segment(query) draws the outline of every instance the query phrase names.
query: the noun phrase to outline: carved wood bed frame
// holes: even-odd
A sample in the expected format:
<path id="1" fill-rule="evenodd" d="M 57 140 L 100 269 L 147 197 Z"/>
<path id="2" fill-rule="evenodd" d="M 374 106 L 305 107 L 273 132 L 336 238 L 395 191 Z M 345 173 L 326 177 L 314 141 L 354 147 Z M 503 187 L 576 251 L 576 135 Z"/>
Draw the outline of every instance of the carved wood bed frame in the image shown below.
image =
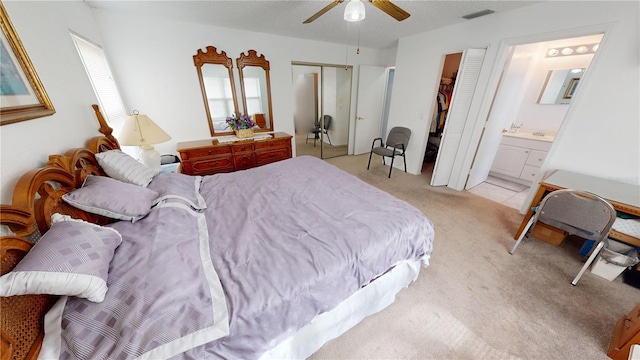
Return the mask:
<path id="1" fill-rule="evenodd" d="M 91 138 L 85 148 L 70 149 L 62 155 L 50 155 L 46 166 L 26 172 L 17 182 L 12 197 L 12 204 L 0 204 L 0 224 L 7 226 L 15 235 L 1 236 L 0 241 L 1 274 L 5 274 L 15 267 L 42 234 L 49 230 L 52 213 L 60 213 L 98 224 L 105 224 L 109 222 L 108 218 L 88 213 L 67 204 L 60 198 L 66 193 L 80 187 L 87 175 L 106 176 L 96 161 L 94 154 L 113 149 L 120 149 L 117 139 L 112 136 L 112 128 L 108 126 L 97 105 L 93 106 L 100 126 L 99 132 L 105 135 Z M 1 359 L 36 359 L 40 350 L 44 333 L 43 328 L 45 314 L 57 299 L 57 296 L 43 295 L 26 295 L 22 296 L 0 297 L 0 351 Z"/>

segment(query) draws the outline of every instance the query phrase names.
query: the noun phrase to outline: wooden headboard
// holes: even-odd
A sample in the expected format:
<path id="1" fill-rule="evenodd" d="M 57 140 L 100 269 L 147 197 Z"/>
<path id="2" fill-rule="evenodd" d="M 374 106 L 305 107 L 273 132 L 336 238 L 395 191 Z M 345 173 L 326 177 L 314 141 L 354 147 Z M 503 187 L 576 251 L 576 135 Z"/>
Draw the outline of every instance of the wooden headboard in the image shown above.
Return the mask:
<path id="1" fill-rule="evenodd" d="M 81 186 L 87 175 L 105 175 L 95 159 L 94 153 L 120 148 L 117 140 L 112 135 L 112 129 L 108 126 L 97 105 L 92 105 L 100 125 L 99 131 L 104 135 L 91 138 L 85 148 L 70 149 L 62 155 L 50 155 L 46 166 L 26 172 L 18 181 L 12 196 L 12 204 L 0 204 L 0 223 L 7 226 L 15 235 L 0 237 L 0 246 L 1 274 L 5 274 L 15 267 L 41 235 L 49 229 L 52 213 L 59 213 L 99 224 L 106 224 L 109 220 L 104 217 L 91 214 L 70 206 L 61 199 L 62 195 Z M 0 297 L 0 359 L 35 359 L 39 352 L 42 340 L 44 315 L 53 304 L 58 297 L 46 295 L 27 295 L 23 296 Z"/>

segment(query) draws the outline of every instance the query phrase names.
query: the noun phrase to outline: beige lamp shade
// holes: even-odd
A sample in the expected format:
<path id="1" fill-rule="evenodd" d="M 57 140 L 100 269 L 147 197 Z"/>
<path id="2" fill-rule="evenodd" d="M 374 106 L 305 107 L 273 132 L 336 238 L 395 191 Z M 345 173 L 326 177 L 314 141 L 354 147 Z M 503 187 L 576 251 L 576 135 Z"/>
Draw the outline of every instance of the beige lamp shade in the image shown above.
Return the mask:
<path id="1" fill-rule="evenodd" d="M 128 116 L 118 138 L 121 145 L 130 146 L 140 146 L 156 144 L 168 141 L 172 138 L 146 115 L 135 112 L 133 114 Z"/>

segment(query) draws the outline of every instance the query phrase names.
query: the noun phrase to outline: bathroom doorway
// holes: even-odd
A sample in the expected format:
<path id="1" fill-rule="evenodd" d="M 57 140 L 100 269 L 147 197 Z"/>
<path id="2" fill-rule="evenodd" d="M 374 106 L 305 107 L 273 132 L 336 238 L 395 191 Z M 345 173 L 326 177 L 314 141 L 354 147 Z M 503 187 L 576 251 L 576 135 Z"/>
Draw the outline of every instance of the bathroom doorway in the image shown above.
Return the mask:
<path id="1" fill-rule="evenodd" d="M 572 98 L 579 90 L 580 79 L 587 72 L 604 34 L 596 34 L 513 46 L 509 49 L 489 113 L 465 188 L 471 192 L 519 210 L 525 208 L 531 187 L 543 176 L 539 172 L 569 110 Z"/>

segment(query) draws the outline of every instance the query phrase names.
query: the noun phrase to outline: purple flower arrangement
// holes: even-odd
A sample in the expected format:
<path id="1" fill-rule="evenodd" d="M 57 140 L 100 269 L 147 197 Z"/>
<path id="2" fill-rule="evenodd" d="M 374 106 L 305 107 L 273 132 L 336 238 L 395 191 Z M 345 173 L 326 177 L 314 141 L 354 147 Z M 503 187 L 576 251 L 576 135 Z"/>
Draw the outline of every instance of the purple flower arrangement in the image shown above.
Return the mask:
<path id="1" fill-rule="evenodd" d="M 235 130 L 248 129 L 252 129 L 255 125 L 254 121 L 246 114 L 242 114 L 237 118 L 235 113 L 230 117 L 226 118 L 226 122 L 231 129 Z"/>

